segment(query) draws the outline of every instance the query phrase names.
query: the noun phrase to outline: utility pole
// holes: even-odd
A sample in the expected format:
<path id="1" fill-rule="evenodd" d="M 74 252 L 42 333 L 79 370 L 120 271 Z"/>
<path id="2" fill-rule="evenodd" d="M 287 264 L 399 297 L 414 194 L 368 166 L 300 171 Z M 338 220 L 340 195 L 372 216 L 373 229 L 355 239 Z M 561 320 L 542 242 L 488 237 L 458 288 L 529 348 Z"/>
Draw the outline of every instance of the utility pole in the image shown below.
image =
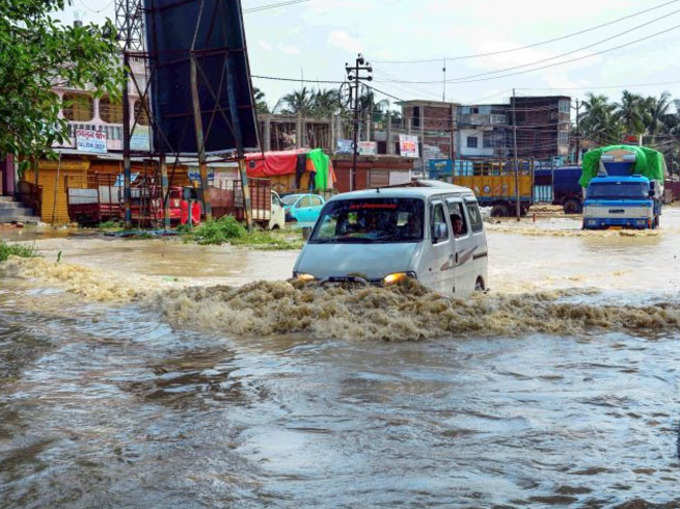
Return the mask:
<path id="1" fill-rule="evenodd" d="M 517 141 L 516 107 L 516 99 L 515 90 L 513 87 L 512 113 L 513 123 L 513 140 L 514 162 L 514 171 L 516 215 L 517 221 L 520 221 L 521 216 L 520 201 L 519 178 L 519 171 Z"/>
<path id="2" fill-rule="evenodd" d="M 443 75 L 443 80 L 442 85 L 443 83 L 443 88 L 442 101 L 446 103 L 446 70 L 447 72 L 446 64 L 447 62 L 445 57 L 443 60 L 443 69 L 442 67 Z"/>
<path id="3" fill-rule="evenodd" d="M 581 105 L 578 99 L 576 99 L 576 161 L 574 161 L 578 164 L 580 160 L 580 146 L 581 142 L 580 121 L 580 107 Z"/>
<path id="4" fill-rule="evenodd" d="M 450 128 L 449 153 L 449 157 L 455 166 L 455 151 L 454 138 L 455 132 L 454 110 L 454 106 L 455 105 L 451 104 L 449 110 L 450 124 Z"/>
<path id="5" fill-rule="evenodd" d="M 363 81 L 372 81 L 372 67 L 364 59 L 360 52 L 355 61 L 354 67 L 350 67 L 346 62 L 345 66 L 348 80 L 350 84 L 350 96 L 354 99 L 353 126 L 353 162 L 350 174 L 349 185 L 351 192 L 356 187 L 355 182 L 357 170 L 358 147 L 359 125 L 359 111 L 360 87 Z M 368 75 L 360 75 L 363 70 Z"/>

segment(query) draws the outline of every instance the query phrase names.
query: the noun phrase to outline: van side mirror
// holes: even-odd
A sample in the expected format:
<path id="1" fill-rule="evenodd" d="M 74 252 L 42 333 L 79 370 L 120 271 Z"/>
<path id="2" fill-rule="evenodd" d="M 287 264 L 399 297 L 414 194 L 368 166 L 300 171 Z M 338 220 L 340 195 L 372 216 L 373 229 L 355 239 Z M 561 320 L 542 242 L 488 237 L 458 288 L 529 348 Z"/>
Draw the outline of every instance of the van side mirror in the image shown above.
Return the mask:
<path id="1" fill-rule="evenodd" d="M 448 235 L 448 229 L 446 223 L 442 222 L 436 223 L 434 228 L 433 243 L 436 243 L 443 239 L 445 239 Z"/>

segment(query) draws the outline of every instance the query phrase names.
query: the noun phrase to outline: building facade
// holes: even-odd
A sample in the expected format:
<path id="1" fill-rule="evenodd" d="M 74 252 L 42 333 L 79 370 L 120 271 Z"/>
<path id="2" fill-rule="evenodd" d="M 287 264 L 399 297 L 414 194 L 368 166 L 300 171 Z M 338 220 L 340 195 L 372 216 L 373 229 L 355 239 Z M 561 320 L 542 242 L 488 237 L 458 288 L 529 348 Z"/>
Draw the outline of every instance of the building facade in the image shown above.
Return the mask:
<path id="1" fill-rule="evenodd" d="M 510 113 L 509 124 L 516 126 L 517 134 L 517 150 L 519 158 L 531 158 L 539 160 L 546 160 L 554 158 L 565 159 L 569 156 L 569 143 L 571 98 L 567 96 L 536 96 L 532 97 L 516 97 L 510 99 Z M 515 119 L 513 123 L 512 113 L 513 105 Z"/>
<path id="2" fill-rule="evenodd" d="M 508 157 L 508 132 L 507 105 L 466 105 L 459 108 L 458 123 L 458 129 L 456 133 L 459 157 L 467 158 L 486 157 Z"/>

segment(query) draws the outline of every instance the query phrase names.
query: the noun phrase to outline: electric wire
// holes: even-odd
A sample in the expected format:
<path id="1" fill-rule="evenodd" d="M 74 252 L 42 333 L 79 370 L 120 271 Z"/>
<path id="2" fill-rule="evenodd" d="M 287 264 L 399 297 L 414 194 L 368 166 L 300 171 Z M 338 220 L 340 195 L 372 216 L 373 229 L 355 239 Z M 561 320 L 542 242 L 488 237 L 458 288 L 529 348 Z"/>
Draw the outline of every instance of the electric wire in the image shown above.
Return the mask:
<path id="1" fill-rule="evenodd" d="M 243 14 L 249 13 L 253 13 L 271 9 L 293 5 L 304 3 L 311 1 L 312 0 L 291 0 L 287 1 L 281 2 L 276 3 L 263 5 L 255 7 L 243 9 Z"/>
<path id="2" fill-rule="evenodd" d="M 680 28 L 679 24 L 658 32 L 616 46 L 592 53 L 560 62 L 545 65 L 531 69 L 504 74 L 500 76 L 492 76 L 484 78 L 453 80 L 446 80 L 447 83 L 474 83 L 482 81 L 487 81 L 505 78 L 538 71 L 590 58 L 633 45 L 659 36 Z M 440 81 L 412 81 L 402 80 L 397 83 L 416 84 L 442 83 Z M 391 83 L 388 81 L 380 81 L 380 83 Z"/>
<path id="3" fill-rule="evenodd" d="M 384 60 L 374 61 L 374 63 L 395 64 L 405 64 L 424 63 L 441 62 L 444 60 L 451 61 L 492 56 L 516 52 L 563 40 L 596 30 L 656 10 L 677 2 L 679 0 L 673 0 L 656 6 L 607 22 L 575 32 L 547 40 L 515 48 L 490 52 L 467 55 L 452 57 L 446 57 L 423 59 L 401 60 Z"/>
<path id="4" fill-rule="evenodd" d="M 607 89 L 631 88 L 642 87 L 660 86 L 680 84 L 680 80 L 678 81 L 670 81 L 651 83 L 625 84 L 615 85 L 598 85 L 590 86 L 568 87 L 520 87 L 515 90 L 525 90 L 529 91 L 533 90 L 537 91 L 546 90 L 550 91 L 573 90 L 584 90 Z"/>
<path id="5" fill-rule="evenodd" d="M 680 28 L 680 25 L 676 25 L 669 28 L 623 44 L 571 59 L 523 71 L 504 74 L 501 76 L 490 76 L 486 78 L 478 78 L 482 76 L 504 73 L 510 70 L 527 67 L 575 53 L 628 33 L 634 29 L 623 32 L 589 45 L 555 56 L 508 68 L 455 78 L 447 79 L 445 83 L 466 83 L 496 79 L 532 72 L 589 58 L 623 48 L 658 36 Z M 423 84 L 441 84 L 443 80 L 412 81 L 410 80 L 376 80 L 377 82 L 384 83 Z M 640 28 L 651 23 L 649 22 L 634 28 L 635 29 Z M 680 9 L 673 12 L 679 13 Z M 663 18 L 657 18 L 654 22 Z"/>

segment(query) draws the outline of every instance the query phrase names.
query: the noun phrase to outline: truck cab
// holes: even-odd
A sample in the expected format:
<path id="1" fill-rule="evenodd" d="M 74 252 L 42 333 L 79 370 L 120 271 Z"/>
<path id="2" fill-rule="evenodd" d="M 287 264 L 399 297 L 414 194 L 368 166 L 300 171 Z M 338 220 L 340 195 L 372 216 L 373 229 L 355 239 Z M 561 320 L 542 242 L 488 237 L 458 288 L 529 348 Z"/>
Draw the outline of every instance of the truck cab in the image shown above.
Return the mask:
<path id="1" fill-rule="evenodd" d="M 653 229 L 658 227 L 663 193 L 663 178 L 666 171 L 665 162 L 661 153 L 647 147 L 619 145 L 589 151 L 584 157 L 583 174 L 580 182 L 584 187 L 583 229 L 605 229 L 611 227 L 641 229 Z"/>
<path id="2" fill-rule="evenodd" d="M 631 228 L 638 229 L 656 228 L 659 223 L 661 201 L 656 195 L 655 181 L 651 181 L 646 177 L 639 175 L 596 177 L 591 180 L 586 190 L 586 195 L 584 203 L 583 224 L 584 229 L 603 229 L 611 227 Z"/>

